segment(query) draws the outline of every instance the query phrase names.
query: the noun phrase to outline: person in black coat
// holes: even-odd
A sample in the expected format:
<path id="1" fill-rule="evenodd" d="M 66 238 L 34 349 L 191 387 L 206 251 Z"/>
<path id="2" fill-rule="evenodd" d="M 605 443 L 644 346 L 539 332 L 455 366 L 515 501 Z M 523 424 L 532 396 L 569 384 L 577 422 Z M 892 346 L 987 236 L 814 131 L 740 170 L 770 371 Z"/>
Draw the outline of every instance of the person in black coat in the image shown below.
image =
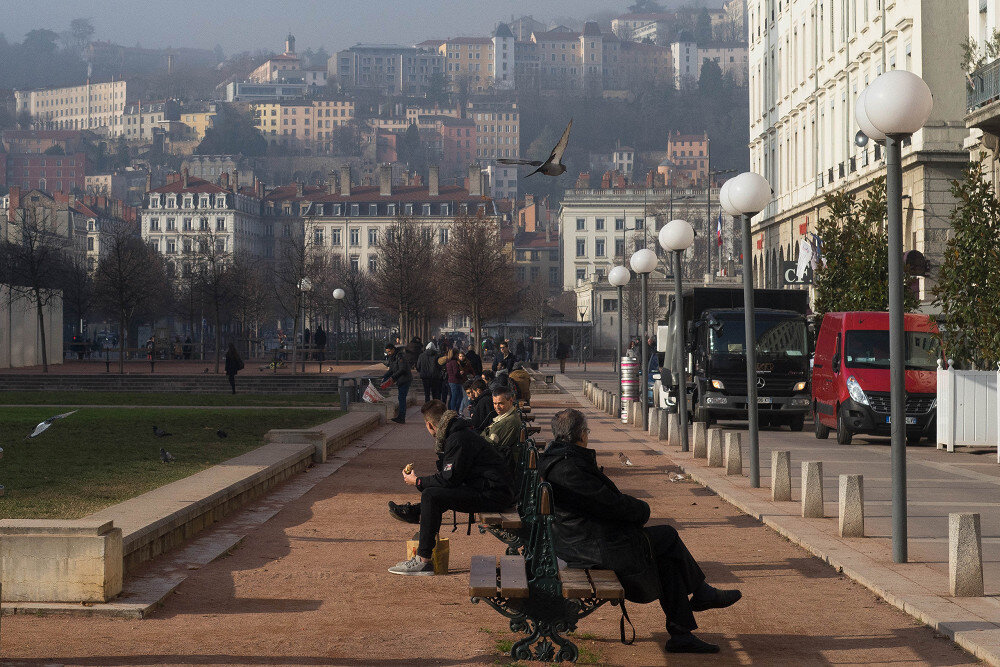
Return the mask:
<path id="1" fill-rule="evenodd" d="M 244 364 L 234 344 L 230 342 L 225 358 L 225 371 L 232 389 L 232 394 L 235 394 L 235 379 L 238 372 L 244 368 Z"/>
<path id="2" fill-rule="evenodd" d="M 314 343 L 317 350 L 317 358 L 322 363 L 325 359 L 325 352 L 327 340 L 327 336 L 321 325 L 317 327 L 314 336 Z"/>
<path id="3" fill-rule="evenodd" d="M 434 438 L 438 472 L 431 475 L 418 476 L 413 470 L 402 472 L 405 484 L 414 485 L 421 493 L 419 516 L 419 543 L 414 557 L 389 568 L 390 573 L 403 575 L 433 575 L 432 554 L 444 511 L 451 510 L 463 513 L 502 511 L 514 503 L 513 481 L 500 454 L 485 440 L 469 428 L 469 422 L 461 419 L 455 411 L 447 410 L 441 401 L 432 400 L 421 407 L 428 433 Z M 390 511 L 399 518 L 394 509 L 394 504 L 390 502 Z"/>
<path id="4" fill-rule="evenodd" d="M 392 380 L 397 386 L 397 393 L 398 403 L 397 416 L 390 420 L 400 424 L 405 423 L 406 407 L 407 396 L 412 378 L 411 367 L 404 351 L 396 348 L 393 344 L 387 343 L 385 347 L 386 355 L 385 363 L 389 368 L 382 378 L 383 381 Z"/>
<path id="5" fill-rule="evenodd" d="M 477 433 L 481 433 L 490 424 L 497 414 L 494 408 L 492 395 L 485 381 L 478 377 L 469 380 L 465 383 L 464 388 L 469 398 L 471 406 L 471 417 L 470 421 L 472 430 Z"/>
<path id="6" fill-rule="evenodd" d="M 472 365 L 475 375 L 478 376 L 482 374 L 483 370 L 483 366 L 481 357 L 476 351 L 474 344 L 470 344 L 466 352 L 466 358 Z"/>
<path id="7" fill-rule="evenodd" d="M 623 584 L 627 601 L 643 603 L 658 599 L 666 617 L 666 627 L 670 635 L 665 650 L 678 653 L 715 653 L 720 647 L 698 639 L 691 632 L 698 627 L 693 612 L 726 607 L 741 599 L 740 590 L 717 590 L 705 582 L 705 576 L 674 528 L 667 525 L 645 526 L 651 514 L 648 504 L 619 490 L 597 465 L 595 451 L 587 448 L 589 431 L 584 415 L 577 410 L 567 409 L 556 414 L 551 422 L 554 439 L 539 456 L 538 473 L 552 486 L 554 499 L 553 529 L 556 554 L 571 567 L 613 569 Z"/>
<path id="8" fill-rule="evenodd" d="M 492 367 L 493 372 L 496 373 L 501 370 L 505 370 L 508 374 L 513 370 L 514 364 L 520 359 L 511 351 L 508 342 L 501 342 L 499 354 L 495 358 Z"/>

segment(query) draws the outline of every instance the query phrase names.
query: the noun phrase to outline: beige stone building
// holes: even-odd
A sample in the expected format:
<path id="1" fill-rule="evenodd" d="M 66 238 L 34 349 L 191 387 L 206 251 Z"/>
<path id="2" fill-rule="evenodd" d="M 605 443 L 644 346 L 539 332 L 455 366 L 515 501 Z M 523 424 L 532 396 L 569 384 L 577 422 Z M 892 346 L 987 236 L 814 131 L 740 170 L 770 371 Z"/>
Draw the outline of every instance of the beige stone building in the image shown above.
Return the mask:
<path id="1" fill-rule="evenodd" d="M 37 90 L 15 91 L 15 106 L 17 115 L 30 114 L 35 129 L 91 130 L 114 137 L 121 135 L 123 130 L 122 119 L 126 104 L 127 85 L 125 81 L 113 81 L 104 83 L 88 83 L 78 86 Z"/>
<path id="2" fill-rule="evenodd" d="M 904 250 L 920 250 L 933 265 L 939 264 L 949 227 L 948 217 L 952 207 L 948 181 L 958 176 L 969 155 L 963 148 L 966 81 L 960 70 L 961 44 L 968 32 L 966 3 L 931 0 L 896 0 L 887 4 L 871 0 L 847 3 L 818 2 L 814 0 L 752 0 L 748 3 L 750 140 L 750 169 L 766 177 L 776 193 L 772 202 L 754 221 L 752 245 L 754 275 L 759 286 L 779 287 L 781 263 L 797 258 L 799 240 L 816 229 L 817 218 L 824 215 L 824 196 L 842 189 L 863 196 L 873 179 L 885 174 L 884 150 L 872 140 L 860 147 L 854 142 L 858 127 L 854 119 L 856 97 L 876 76 L 890 69 L 905 69 L 923 77 L 934 95 L 934 109 L 926 124 L 903 149 Z M 931 278 L 919 278 L 920 297 L 928 303 Z"/>
<path id="3" fill-rule="evenodd" d="M 965 120 L 970 133 L 965 142 L 970 154 L 970 160 L 982 160 L 985 176 L 989 178 L 995 189 L 1000 185 L 1000 101 L 997 94 L 1000 89 L 1000 59 L 989 59 L 985 54 L 985 45 L 1000 28 L 1000 0 L 968 0 L 968 36 L 977 45 L 977 56 L 982 60 L 972 64 L 976 67 L 969 74 L 969 87 L 967 91 Z"/>

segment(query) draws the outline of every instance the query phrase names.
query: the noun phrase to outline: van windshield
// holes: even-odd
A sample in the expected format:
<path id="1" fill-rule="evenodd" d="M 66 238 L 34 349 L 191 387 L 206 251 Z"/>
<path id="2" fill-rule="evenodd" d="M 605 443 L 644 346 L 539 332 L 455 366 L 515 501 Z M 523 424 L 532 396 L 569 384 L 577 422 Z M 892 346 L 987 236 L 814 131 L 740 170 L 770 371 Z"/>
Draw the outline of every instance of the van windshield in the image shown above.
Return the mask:
<path id="1" fill-rule="evenodd" d="M 849 368 L 866 368 L 889 369 L 889 332 L 885 330 L 852 330 L 847 332 L 846 337 L 844 360 L 845 366 Z M 911 370 L 935 371 L 937 361 L 940 357 L 940 344 L 934 333 L 926 332 L 915 332 L 907 331 L 905 342 L 906 350 L 905 369 Z"/>
<path id="2" fill-rule="evenodd" d="M 808 356 L 806 323 L 802 319 L 759 316 L 755 317 L 756 351 L 758 358 L 763 359 L 803 358 Z M 745 355 L 745 324 L 743 318 L 731 318 L 726 317 L 716 320 L 709 328 L 710 350 L 714 354 Z"/>

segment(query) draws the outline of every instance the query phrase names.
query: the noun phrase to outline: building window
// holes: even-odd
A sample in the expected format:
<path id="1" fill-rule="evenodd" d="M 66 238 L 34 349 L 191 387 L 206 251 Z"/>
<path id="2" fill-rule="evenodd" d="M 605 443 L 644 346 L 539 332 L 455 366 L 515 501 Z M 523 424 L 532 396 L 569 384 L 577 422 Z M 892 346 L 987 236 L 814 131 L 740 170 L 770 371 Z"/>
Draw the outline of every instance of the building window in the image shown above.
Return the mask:
<path id="1" fill-rule="evenodd" d="M 396 204 L 392 203 L 391 204 L 387 204 L 387 215 L 391 216 L 395 216 L 396 214 Z"/>
<path id="2" fill-rule="evenodd" d="M 338 228 L 331 228 L 331 246 L 341 246 L 341 230 Z"/>
<path id="3" fill-rule="evenodd" d="M 586 231 L 586 218 L 576 218 L 576 231 Z"/>
<path id="4" fill-rule="evenodd" d="M 576 257 L 586 257 L 586 239 L 580 238 L 576 240 Z"/>
<path id="5" fill-rule="evenodd" d="M 595 239 L 595 257 L 605 257 L 605 239 Z"/>
<path id="6" fill-rule="evenodd" d="M 576 279 L 578 282 L 586 280 L 586 268 L 577 268 L 576 271 Z"/>
<path id="7" fill-rule="evenodd" d="M 176 228 L 176 223 L 175 218 L 166 218 L 166 231 L 174 231 Z"/>
<path id="8" fill-rule="evenodd" d="M 550 286 L 558 286 L 560 283 L 560 278 L 559 271 L 558 267 L 553 266 L 549 268 L 549 282 Z"/>
<path id="9" fill-rule="evenodd" d="M 351 215 L 353 216 L 357 216 L 359 215 L 359 211 L 360 209 L 359 204 L 352 204 L 351 207 Z"/>
<path id="10" fill-rule="evenodd" d="M 378 242 L 378 230 L 375 228 L 368 228 L 368 246 L 371 247 L 377 246 Z"/>
<path id="11" fill-rule="evenodd" d="M 159 231 L 159 218 L 150 218 L 149 230 L 154 231 Z"/>
<path id="12" fill-rule="evenodd" d="M 665 294 L 659 294 L 658 297 L 658 306 L 664 309 L 667 305 L 667 295 Z"/>
<path id="13" fill-rule="evenodd" d="M 615 256 L 618 257 L 624 256 L 625 245 L 625 241 L 622 239 L 615 239 Z"/>
<path id="14" fill-rule="evenodd" d="M 423 204 L 422 207 L 422 215 L 425 216 L 430 216 L 431 214 L 431 205 L 429 204 Z"/>
<path id="15" fill-rule="evenodd" d="M 226 231 L 226 219 L 221 217 L 216 219 L 216 231 Z"/>
<path id="16" fill-rule="evenodd" d="M 618 311 L 618 303 L 617 299 L 608 299 L 606 298 L 601 301 L 603 301 L 602 308 L 603 312 L 608 313 L 613 313 Z"/>
<path id="17" fill-rule="evenodd" d="M 199 229 L 202 231 L 207 231 L 209 228 L 209 222 L 208 218 L 200 218 L 199 225 Z"/>
<path id="18" fill-rule="evenodd" d="M 191 239 L 183 239 L 183 253 L 192 253 L 192 243 Z"/>
<path id="19" fill-rule="evenodd" d="M 360 246 L 360 229 L 356 228 L 349 229 L 349 242 L 350 246 L 355 247 Z"/>
<path id="20" fill-rule="evenodd" d="M 449 229 L 445 228 L 441 228 L 439 231 L 439 243 L 442 245 L 446 245 L 449 240 Z"/>
<path id="21" fill-rule="evenodd" d="M 377 260 L 375 256 L 370 256 L 368 260 L 368 269 L 369 273 L 374 274 L 377 268 Z"/>
<path id="22" fill-rule="evenodd" d="M 350 266 L 351 270 L 355 271 L 359 271 L 359 256 L 350 256 Z"/>
<path id="23" fill-rule="evenodd" d="M 369 204 L 369 208 L 368 212 L 369 216 L 374 217 L 378 215 L 377 204 Z"/>
<path id="24" fill-rule="evenodd" d="M 603 231 L 605 228 L 605 218 L 597 218 L 595 221 L 595 231 Z"/>
<path id="25" fill-rule="evenodd" d="M 166 241 L 166 250 L 167 254 L 176 254 L 176 241 L 171 239 Z"/>
<path id="26" fill-rule="evenodd" d="M 615 218 L 615 231 L 620 231 L 624 230 L 625 221 L 624 218 Z"/>
<path id="27" fill-rule="evenodd" d="M 313 243 L 317 246 L 324 246 L 324 236 L 322 228 L 314 230 L 314 238 Z"/>
<path id="28" fill-rule="evenodd" d="M 642 218 L 635 218 L 635 223 L 634 221 L 635 227 L 633 227 L 637 230 L 645 229 L 644 228 L 644 219 Z"/>

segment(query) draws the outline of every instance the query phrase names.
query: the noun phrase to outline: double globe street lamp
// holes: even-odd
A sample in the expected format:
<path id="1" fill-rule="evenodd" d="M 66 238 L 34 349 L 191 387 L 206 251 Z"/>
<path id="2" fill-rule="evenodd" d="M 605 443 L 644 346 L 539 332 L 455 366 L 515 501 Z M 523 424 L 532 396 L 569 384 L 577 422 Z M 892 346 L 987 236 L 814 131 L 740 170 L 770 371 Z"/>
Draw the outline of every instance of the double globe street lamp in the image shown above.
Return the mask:
<path id="1" fill-rule="evenodd" d="M 681 443 L 681 451 L 689 451 L 687 405 L 687 381 L 684 367 L 685 351 L 685 340 L 682 299 L 681 255 L 693 244 L 695 235 L 692 226 L 685 220 L 677 219 L 669 222 L 660 229 L 658 239 L 660 246 L 667 252 L 672 254 L 675 295 L 674 302 L 674 330 L 673 337 L 674 359 L 669 362 L 674 368 L 677 414 Z"/>
<path id="2" fill-rule="evenodd" d="M 647 248 L 643 248 L 634 252 L 630 259 L 630 265 L 633 271 L 639 275 L 641 287 L 641 314 L 642 328 L 641 351 L 642 358 L 641 363 L 642 378 L 639 383 L 641 412 L 641 421 L 643 430 L 648 430 L 648 391 L 649 355 L 647 341 L 648 336 L 647 319 L 647 305 L 648 275 L 656 268 L 658 261 L 655 253 Z"/>
<path id="3" fill-rule="evenodd" d="M 335 360 L 339 362 L 339 339 L 342 329 L 341 325 L 342 315 L 342 305 L 339 304 L 337 315 L 338 320 L 337 333 L 337 339 L 335 343 Z M 341 288 L 334 289 L 332 294 L 335 300 L 342 303 L 342 302 L 346 295 L 345 291 Z"/>
<path id="4" fill-rule="evenodd" d="M 932 111 L 933 99 L 929 87 L 919 76 L 904 70 L 891 70 L 877 77 L 856 99 L 855 118 L 862 132 L 871 139 L 886 144 L 886 191 L 888 230 L 888 306 L 889 310 L 891 473 L 892 483 L 892 549 L 894 562 L 907 562 L 906 470 L 905 437 L 905 338 L 903 296 L 902 190 L 901 147 L 903 141 L 923 126 Z"/>
<path id="5" fill-rule="evenodd" d="M 751 246 L 751 219 L 768 205 L 772 197 L 771 187 L 765 178 L 752 172 L 744 172 L 725 182 L 720 190 L 720 205 L 727 214 L 741 217 L 743 225 L 742 236 L 742 251 L 745 322 L 745 345 L 747 388 L 747 403 L 749 442 L 750 477 L 752 487 L 759 488 L 760 484 L 756 344 L 756 335 Z"/>

